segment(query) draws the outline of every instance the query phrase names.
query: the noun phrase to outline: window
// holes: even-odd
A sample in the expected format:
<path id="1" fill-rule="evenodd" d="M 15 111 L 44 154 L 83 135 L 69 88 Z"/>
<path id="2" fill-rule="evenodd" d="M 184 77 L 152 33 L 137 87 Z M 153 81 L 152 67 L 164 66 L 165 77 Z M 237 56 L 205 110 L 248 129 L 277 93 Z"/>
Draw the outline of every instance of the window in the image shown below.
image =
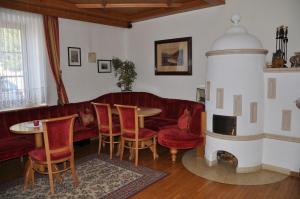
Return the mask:
<path id="1" fill-rule="evenodd" d="M 46 103 L 45 64 L 45 49 L 42 16 L 33 14 L 5 9 L 0 8 L 0 110 L 3 109 L 21 107 L 28 107 Z"/>

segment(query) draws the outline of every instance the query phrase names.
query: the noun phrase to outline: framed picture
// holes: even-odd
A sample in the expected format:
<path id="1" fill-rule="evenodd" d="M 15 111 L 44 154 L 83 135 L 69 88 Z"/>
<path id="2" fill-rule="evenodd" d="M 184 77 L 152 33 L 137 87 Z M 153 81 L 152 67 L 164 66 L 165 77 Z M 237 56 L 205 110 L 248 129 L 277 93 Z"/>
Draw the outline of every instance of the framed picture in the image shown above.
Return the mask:
<path id="1" fill-rule="evenodd" d="M 71 66 L 81 66 L 81 49 L 77 47 L 68 47 L 68 65 Z"/>
<path id="2" fill-rule="evenodd" d="M 192 37 L 183 37 L 185 38 L 180 38 L 164 40 L 155 41 L 155 75 L 192 75 Z"/>
<path id="3" fill-rule="evenodd" d="M 111 73 L 111 60 L 97 60 L 98 72 L 99 73 Z"/>
<path id="4" fill-rule="evenodd" d="M 91 63 L 96 63 L 96 53 L 94 52 L 89 52 L 88 55 L 88 62 Z"/>

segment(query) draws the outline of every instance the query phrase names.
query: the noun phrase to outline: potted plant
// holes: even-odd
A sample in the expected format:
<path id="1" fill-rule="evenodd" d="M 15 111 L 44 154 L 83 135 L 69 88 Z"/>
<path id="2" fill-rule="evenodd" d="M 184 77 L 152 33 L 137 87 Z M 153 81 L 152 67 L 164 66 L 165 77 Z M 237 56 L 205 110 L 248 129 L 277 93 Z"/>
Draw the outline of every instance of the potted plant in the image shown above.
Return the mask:
<path id="1" fill-rule="evenodd" d="M 132 61 L 128 61 L 128 60 L 123 61 L 118 58 L 114 57 L 112 60 L 112 65 L 114 70 L 115 76 L 115 77 L 119 77 L 118 78 L 117 86 L 123 91 L 131 91 L 132 89 L 132 84 L 133 84 L 135 79 L 136 79 L 137 74 L 135 71 L 135 65 Z"/>

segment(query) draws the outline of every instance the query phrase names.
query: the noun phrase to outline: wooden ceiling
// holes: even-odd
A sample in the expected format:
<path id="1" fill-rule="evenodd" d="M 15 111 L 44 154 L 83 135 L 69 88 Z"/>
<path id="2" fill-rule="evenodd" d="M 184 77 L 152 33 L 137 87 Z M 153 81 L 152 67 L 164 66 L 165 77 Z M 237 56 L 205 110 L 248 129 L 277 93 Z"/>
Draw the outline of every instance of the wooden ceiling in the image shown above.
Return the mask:
<path id="1" fill-rule="evenodd" d="M 225 0 L 0 0 L 0 7 L 4 7 L 19 10 L 32 12 L 47 15 L 84 21 L 120 27 L 128 28 L 132 27 L 132 23 L 135 22 L 168 15 L 199 9 L 225 4 Z"/>

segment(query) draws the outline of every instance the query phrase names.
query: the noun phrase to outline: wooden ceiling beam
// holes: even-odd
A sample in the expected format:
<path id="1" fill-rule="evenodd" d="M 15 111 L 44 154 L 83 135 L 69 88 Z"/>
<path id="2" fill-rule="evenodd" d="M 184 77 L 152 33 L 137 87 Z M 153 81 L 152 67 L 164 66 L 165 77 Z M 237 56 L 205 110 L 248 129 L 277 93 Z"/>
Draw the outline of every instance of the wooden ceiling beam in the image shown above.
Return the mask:
<path id="1" fill-rule="evenodd" d="M 128 21 L 127 21 L 116 19 L 107 18 L 99 16 L 96 16 L 92 14 L 89 14 L 89 12 L 83 13 L 85 12 L 73 12 L 69 10 L 59 9 L 50 7 L 46 7 L 28 3 L 26 3 L 14 0 L 0 0 L 0 7 L 4 7 L 7 8 L 36 13 L 44 15 L 54 16 L 71 19 L 89 22 L 120 27 L 125 28 L 130 28 L 132 24 Z M 30 0 L 27 2 L 31 1 L 33 0 Z M 43 1 L 45 0 L 41 0 L 39 1 Z"/>
<path id="2" fill-rule="evenodd" d="M 165 16 L 178 13 L 183 12 L 204 8 L 215 6 L 225 4 L 225 1 L 223 0 L 195 0 L 188 2 L 184 3 L 181 7 L 173 8 L 164 8 L 154 9 L 140 13 L 135 14 L 130 16 L 130 21 L 135 22 L 136 22 L 149 19 L 158 17 Z M 208 3 L 208 1 L 215 1 L 215 3 L 213 4 Z"/>
<path id="3" fill-rule="evenodd" d="M 128 21 L 129 20 L 128 15 L 123 14 L 109 11 L 110 10 L 87 10 L 78 8 L 75 4 L 67 2 L 63 0 L 12 0 L 14 1 L 37 6 L 63 10 L 68 11 L 81 13 L 89 15 L 98 16 L 105 18 L 115 19 L 124 21 Z"/>
<path id="4" fill-rule="evenodd" d="M 100 3 L 96 4 L 74 4 L 79 8 L 163 8 L 174 7 L 178 7 L 182 6 L 182 3 L 105 3 L 103 4 Z"/>
<path id="5" fill-rule="evenodd" d="M 201 0 L 211 5 L 220 5 L 225 4 L 225 0 Z"/>

